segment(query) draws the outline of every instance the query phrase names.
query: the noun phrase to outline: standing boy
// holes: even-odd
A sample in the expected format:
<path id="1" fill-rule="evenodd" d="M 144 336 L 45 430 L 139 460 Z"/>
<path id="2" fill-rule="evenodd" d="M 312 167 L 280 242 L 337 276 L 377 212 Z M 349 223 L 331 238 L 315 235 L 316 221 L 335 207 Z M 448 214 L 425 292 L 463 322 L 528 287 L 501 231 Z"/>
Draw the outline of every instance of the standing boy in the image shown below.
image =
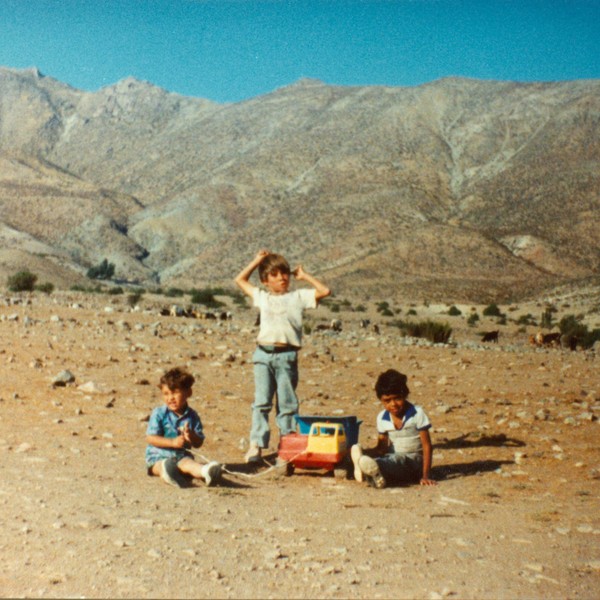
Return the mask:
<path id="1" fill-rule="evenodd" d="M 411 404 L 408 400 L 409 390 L 407 383 L 407 376 L 391 368 L 378 376 L 375 388 L 376 394 L 385 408 L 377 417 L 378 442 L 375 448 L 370 451 L 376 458 L 366 455 L 358 444 L 350 448 L 355 470 L 354 474 L 357 481 L 366 480 L 376 488 L 384 488 L 387 482 L 406 483 L 414 483 L 418 482 L 422 485 L 436 485 L 435 481 L 430 478 L 430 472 L 432 461 L 432 445 L 429 432 L 431 424 L 426 414 L 420 406 Z"/>
<path id="2" fill-rule="evenodd" d="M 275 393 L 277 394 L 276 420 L 281 436 L 295 430 L 294 415 L 298 414 L 299 402 L 295 392 L 298 382 L 298 369 L 297 360 L 302 338 L 302 315 L 304 309 L 316 308 L 318 301 L 331 294 L 329 288 L 298 266 L 293 272 L 296 279 L 310 284 L 314 288 L 289 291 L 291 270 L 287 261 L 280 255 L 261 250 L 247 266 L 235 277 L 235 282 L 245 294 L 252 298 L 254 306 L 260 309 L 260 328 L 257 340 L 258 345 L 253 355 L 255 386 L 255 398 L 252 408 L 252 420 L 250 436 L 250 447 L 245 457 L 247 463 L 261 460 L 261 450 L 268 447 L 270 438 L 269 417 Z M 250 277 L 257 267 L 261 283 L 266 287 L 266 291 L 256 287 L 249 282 Z"/>
<path id="3" fill-rule="evenodd" d="M 154 409 L 150 417 L 147 429 L 146 463 L 149 475 L 160 476 L 165 482 L 177 487 L 185 487 L 189 481 L 189 477 L 203 479 L 208 486 L 214 485 L 221 477 L 221 465 L 215 461 L 202 465 L 195 461 L 189 449 L 198 448 L 202 445 L 205 437 L 203 433 L 201 420 L 197 412 L 187 405 L 192 393 L 192 387 L 196 379 L 182 368 L 172 368 L 161 377 L 159 384 L 165 404 Z"/>

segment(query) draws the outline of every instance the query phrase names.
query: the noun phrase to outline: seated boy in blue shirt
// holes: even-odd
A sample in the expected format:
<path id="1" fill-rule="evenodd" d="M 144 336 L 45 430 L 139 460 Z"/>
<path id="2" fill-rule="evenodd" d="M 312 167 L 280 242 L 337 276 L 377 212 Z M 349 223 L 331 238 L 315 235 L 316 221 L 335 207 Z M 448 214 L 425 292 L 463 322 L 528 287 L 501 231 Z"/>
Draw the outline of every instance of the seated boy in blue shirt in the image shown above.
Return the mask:
<path id="1" fill-rule="evenodd" d="M 384 488 L 388 482 L 401 483 L 414 483 L 418 482 L 422 485 L 436 485 L 435 481 L 430 478 L 430 472 L 432 461 L 432 445 L 429 431 L 431 424 L 426 414 L 420 406 L 411 404 L 408 400 L 409 390 L 407 383 L 407 376 L 391 368 L 379 375 L 374 389 L 384 408 L 377 417 L 378 442 L 375 448 L 369 451 L 375 458 L 364 453 L 360 445 L 354 445 L 351 450 L 351 455 L 354 465 L 354 473 L 356 481 L 365 481 L 377 488 Z"/>
<path id="2" fill-rule="evenodd" d="M 204 465 L 195 461 L 189 449 L 201 447 L 205 437 L 203 433 L 202 424 L 198 413 L 187 404 L 192 394 L 192 387 L 196 379 L 182 368 L 172 368 L 161 377 L 159 384 L 165 404 L 153 410 L 147 427 L 146 438 L 148 445 L 146 449 L 146 464 L 149 475 L 160 476 L 166 483 L 178 487 L 185 487 L 189 482 L 189 477 L 201 479 L 209 486 L 216 484 L 221 477 L 221 465 L 214 461 Z"/>

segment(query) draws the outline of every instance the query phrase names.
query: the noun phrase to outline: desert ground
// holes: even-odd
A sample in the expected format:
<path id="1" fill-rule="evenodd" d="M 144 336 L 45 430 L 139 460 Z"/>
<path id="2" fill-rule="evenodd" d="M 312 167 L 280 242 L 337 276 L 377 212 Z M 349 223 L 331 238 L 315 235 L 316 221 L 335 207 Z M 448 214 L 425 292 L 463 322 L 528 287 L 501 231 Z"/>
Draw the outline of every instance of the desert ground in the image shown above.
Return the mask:
<path id="1" fill-rule="evenodd" d="M 392 366 L 408 374 L 412 402 L 423 406 L 433 423 L 435 487 L 391 487 L 381 490 L 319 471 L 300 471 L 288 478 L 268 466 L 275 461 L 277 435 L 264 466 L 253 471 L 243 464 L 253 392 L 251 356 L 256 334 L 253 311 L 232 308 L 233 318 L 223 321 L 159 316 L 161 299 L 145 297 L 133 311 L 123 297 L 59 292 L 51 294 L 6 295 L 0 307 L 0 437 L 2 518 L 0 592 L 3 597 L 176 598 L 594 598 L 600 597 L 600 455 L 599 448 L 600 384 L 598 351 L 531 347 L 527 340 L 529 332 L 502 326 L 499 343 L 481 344 L 476 331 L 496 328 L 492 319 L 469 329 L 462 317 L 447 317 L 455 330 L 453 344 L 437 346 L 406 339 L 372 312 L 380 333 L 358 326 L 363 315 L 317 309 L 312 322 L 340 317 L 343 330 L 307 334 L 300 360 L 301 413 L 307 415 L 355 415 L 361 420 L 360 441 L 367 448 L 376 441 L 375 418 L 380 408 L 372 388 L 378 373 Z M 207 488 L 201 482 L 187 489 L 176 489 L 146 475 L 144 463 L 145 430 L 151 409 L 161 403 L 157 382 L 164 369 L 185 365 L 197 378 L 191 405 L 201 414 L 207 438 L 197 460 L 218 459 L 228 470 L 222 486 Z M 67 369 L 74 381 L 58 386 L 57 378 Z M 518 307 L 523 312 L 541 312 L 537 305 Z M 597 312 L 589 317 L 592 328 L 600 318 Z M 415 306 L 420 317 L 426 307 Z"/>

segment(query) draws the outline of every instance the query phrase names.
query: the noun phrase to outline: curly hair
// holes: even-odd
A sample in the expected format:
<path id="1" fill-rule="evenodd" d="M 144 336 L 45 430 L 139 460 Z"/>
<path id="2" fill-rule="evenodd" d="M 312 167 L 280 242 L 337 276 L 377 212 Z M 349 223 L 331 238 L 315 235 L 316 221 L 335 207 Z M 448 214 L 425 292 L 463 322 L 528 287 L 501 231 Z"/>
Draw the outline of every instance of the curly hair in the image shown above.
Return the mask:
<path id="1" fill-rule="evenodd" d="M 407 385 L 407 376 L 394 369 L 389 369 L 379 375 L 375 385 L 375 391 L 378 398 L 380 398 L 385 395 L 397 395 L 404 398 L 408 397 L 410 391 Z"/>
<path id="2" fill-rule="evenodd" d="M 187 390 L 191 389 L 195 381 L 195 377 L 184 369 L 179 367 L 175 367 L 165 372 L 160 379 L 159 387 L 166 386 L 171 390 L 176 390 L 178 389 Z"/>

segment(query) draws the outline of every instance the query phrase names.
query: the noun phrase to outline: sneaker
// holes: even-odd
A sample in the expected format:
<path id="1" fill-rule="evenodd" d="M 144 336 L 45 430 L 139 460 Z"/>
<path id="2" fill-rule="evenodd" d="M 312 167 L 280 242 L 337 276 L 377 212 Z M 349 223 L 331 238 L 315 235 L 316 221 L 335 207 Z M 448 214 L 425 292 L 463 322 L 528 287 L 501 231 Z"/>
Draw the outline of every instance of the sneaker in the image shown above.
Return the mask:
<path id="1" fill-rule="evenodd" d="M 161 479 L 170 485 L 181 488 L 187 486 L 188 482 L 184 474 L 179 469 L 177 465 L 177 459 L 174 457 L 162 460 Z"/>
<path id="2" fill-rule="evenodd" d="M 208 487 L 214 486 L 221 478 L 222 468 L 220 464 L 216 461 L 212 461 L 202 467 L 201 472 L 203 478 L 205 482 Z"/>
<path id="3" fill-rule="evenodd" d="M 250 463 L 259 462 L 261 459 L 261 448 L 255 444 L 251 444 L 249 449 L 245 455 L 245 462 Z"/>
<path id="4" fill-rule="evenodd" d="M 354 479 L 359 482 L 363 482 L 364 478 L 363 473 L 359 465 L 360 458 L 363 456 L 363 452 L 362 447 L 358 444 L 356 444 L 351 447 L 350 455 L 354 466 Z"/>
<path id="5" fill-rule="evenodd" d="M 358 463 L 360 469 L 363 475 L 367 477 L 368 482 L 376 488 L 379 489 L 386 487 L 386 481 L 382 474 L 376 461 L 371 457 L 363 455 L 359 458 Z"/>

